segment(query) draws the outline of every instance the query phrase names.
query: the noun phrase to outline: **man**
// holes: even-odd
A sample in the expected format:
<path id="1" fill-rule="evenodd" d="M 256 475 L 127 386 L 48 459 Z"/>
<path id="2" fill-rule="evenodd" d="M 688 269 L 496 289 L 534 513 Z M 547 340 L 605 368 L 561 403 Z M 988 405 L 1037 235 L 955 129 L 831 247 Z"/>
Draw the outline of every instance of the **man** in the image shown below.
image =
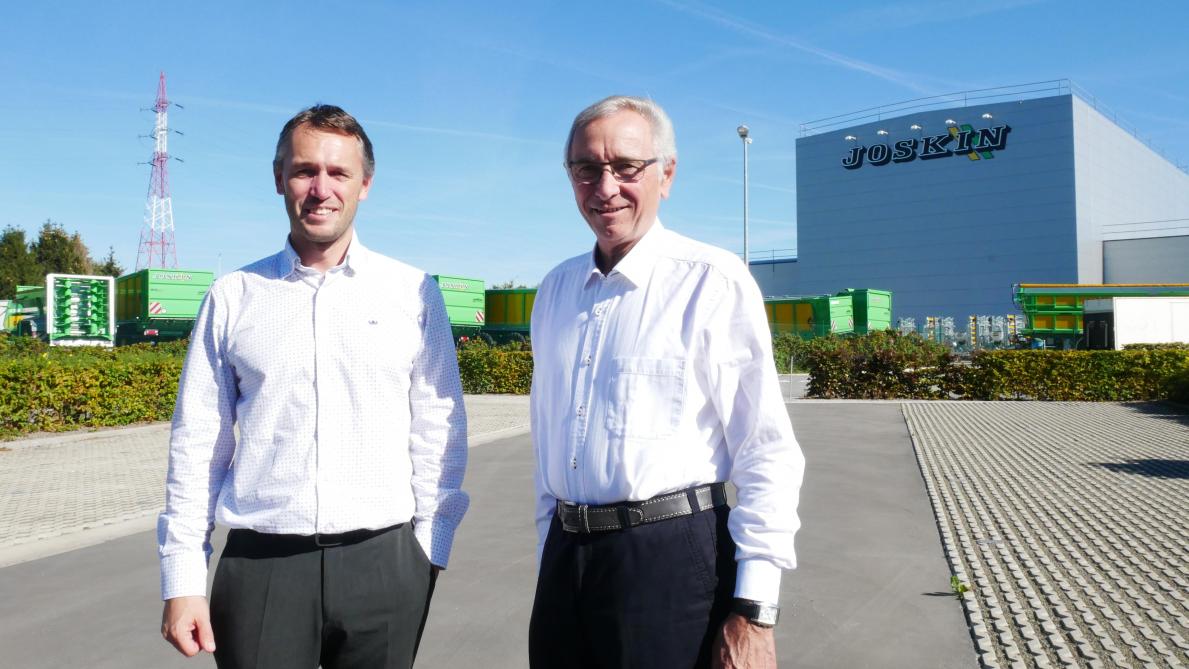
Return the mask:
<path id="1" fill-rule="evenodd" d="M 185 656 L 212 651 L 219 666 L 289 669 L 411 667 L 438 569 L 446 568 L 454 532 L 470 502 L 460 487 L 466 462 L 466 422 L 454 348 L 441 294 L 429 275 L 363 247 L 354 231 L 355 211 L 373 184 L 374 160 L 371 142 L 356 120 L 337 106 L 317 105 L 297 114 L 280 132 L 273 168 L 277 192 L 283 197 L 291 228 L 283 250 L 215 281 L 199 312 L 179 389 L 171 436 L 166 508 L 157 524 L 164 605 L 162 633 Z M 232 528 L 215 575 L 209 611 L 204 596 L 214 520 Z"/>
<path id="2" fill-rule="evenodd" d="M 533 667 L 775 667 L 774 625 L 782 570 L 795 567 L 793 536 L 799 525 L 796 509 L 804 465 L 779 388 L 761 296 L 746 267 L 731 254 L 664 229 L 657 217 L 660 201 L 669 195 L 678 162 L 671 122 L 656 103 L 642 98 L 610 97 L 587 108 L 574 120 L 564 154 L 578 209 L 597 238 L 594 249 L 560 264 L 541 282 L 531 320 L 535 362 L 531 404 L 537 472 L 540 571 L 530 627 L 530 659 Z M 737 488 L 738 506 L 728 509 L 723 484 L 728 480 Z"/>

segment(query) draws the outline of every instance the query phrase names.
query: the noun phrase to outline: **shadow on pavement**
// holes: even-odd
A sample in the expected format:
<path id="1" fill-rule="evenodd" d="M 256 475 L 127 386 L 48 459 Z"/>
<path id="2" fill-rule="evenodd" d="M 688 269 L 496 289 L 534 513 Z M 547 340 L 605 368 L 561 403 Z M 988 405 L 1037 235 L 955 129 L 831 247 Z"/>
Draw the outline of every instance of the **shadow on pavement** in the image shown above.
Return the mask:
<path id="1" fill-rule="evenodd" d="M 1138 402 L 1125 404 L 1127 408 L 1150 417 L 1166 419 L 1189 427 L 1189 407 L 1169 402 Z"/>
<path id="2" fill-rule="evenodd" d="M 1108 470 L 1121 473 L 1168 479 L 1189 479 L 1189 460 L 1145 459 L 1138 459 L 1115 463 L 1089 463 L 1095 466 L 1101 467 Z"/>

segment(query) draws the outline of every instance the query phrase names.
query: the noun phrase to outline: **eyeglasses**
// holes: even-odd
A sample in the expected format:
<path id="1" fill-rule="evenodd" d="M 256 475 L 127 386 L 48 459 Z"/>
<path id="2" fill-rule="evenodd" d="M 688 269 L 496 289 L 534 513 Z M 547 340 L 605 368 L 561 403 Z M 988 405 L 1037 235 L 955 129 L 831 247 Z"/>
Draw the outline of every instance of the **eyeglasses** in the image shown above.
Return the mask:
<path id="1" fill-rule="evenodd" d="M 657 158 L 643 160 L 623 159 L 606 162 L 578 161 L 570 161 L 566 165 L 572 179 L 577 183 L 586 185 L 595 183 L 600 180 L 605 169 L 609 167 L 614 178 L 621 183 L 630 183 L 638 181 L 646 168 L 660 160 Z"/>

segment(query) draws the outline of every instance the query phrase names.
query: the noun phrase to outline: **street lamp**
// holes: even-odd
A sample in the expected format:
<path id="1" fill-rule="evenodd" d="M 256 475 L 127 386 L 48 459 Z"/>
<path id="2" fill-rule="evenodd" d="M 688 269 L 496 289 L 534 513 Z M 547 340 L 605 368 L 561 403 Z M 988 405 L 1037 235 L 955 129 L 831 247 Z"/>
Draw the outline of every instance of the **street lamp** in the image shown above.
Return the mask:
<path id="1" fill-rule="evenodd" d="M 742 141 L 743 147 L 743 221 L 744 225 L 743 240 L 743 257 L 745 265 L 750 273 L 749 250 L 748 239 L 749 241 L 749 231 L 748 227 L 749 223 L 749 199 L 748 146 L 752 141 L 749 135 L 749 128 L 745 125 L 741 125 L 737 128 L 737 132 Z"/>

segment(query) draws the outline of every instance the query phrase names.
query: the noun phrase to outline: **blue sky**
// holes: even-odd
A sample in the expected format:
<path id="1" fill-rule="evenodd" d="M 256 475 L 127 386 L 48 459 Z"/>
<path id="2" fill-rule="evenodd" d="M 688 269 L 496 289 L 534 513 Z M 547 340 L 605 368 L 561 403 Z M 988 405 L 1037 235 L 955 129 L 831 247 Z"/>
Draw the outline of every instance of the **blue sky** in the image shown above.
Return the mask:
<path id="1" fill-rule="evenodd" d="M 1180 163 L 1189 163 L 1189 51 L 1189 2 L 1170 0 L 1132 3 L 1010 0 L 963 2 L 701 3 L 665 0 L 590 3 L 537 2 L 167 3 L 14 3 L 7 7 L 0 29 L 0 102 L 10 121 L 0 128 L 0 226 L 15 225 L 33 232 L 48 217 L 80 232 L 97 257 L 112 245 L 124 266 L 134 265 L 149 178 L 151 112 L 159 70 L 167 73 L 170 98 L 186 108 L 171 111 L 170 153 L 186 161 L 169 165 L 180 267 L 227 271 L 280 249 L 288 226 L 273 186 L 270 163 L 277 132 L 288 116 L 317 101 L 339 104 L 362 120 L 376 147 L 376 183 L 355 222 L 366 245 L 431 272 L 534 284 L 558 261 L 589 249 L 593 239 L 578 214 L 561 163 L 561 149 L 572 118 L 583 106 L 612 93 L 650 95 L 663 105 L 676 123 L 679 159 L 674 192 L 660 214 L 670 228 L 737 252 L 742 248 L 742 149 L 734 128 L 742 122 L 751 127 L 751 247 L 753 251 L 796 247 L 795 145 L 800 123 L 910 98 L 1035 81 L 1072 79 Z"/>

